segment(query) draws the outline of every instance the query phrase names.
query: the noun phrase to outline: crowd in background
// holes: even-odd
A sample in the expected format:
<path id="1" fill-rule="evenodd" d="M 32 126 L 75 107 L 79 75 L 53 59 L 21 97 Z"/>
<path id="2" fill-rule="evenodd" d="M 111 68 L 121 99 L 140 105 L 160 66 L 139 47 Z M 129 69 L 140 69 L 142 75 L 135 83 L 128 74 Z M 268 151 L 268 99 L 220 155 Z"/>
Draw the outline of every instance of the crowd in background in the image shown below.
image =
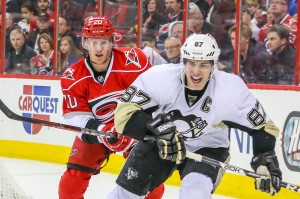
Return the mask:
<path id="1" fill-rule="evenodd" d="M 55 16 L 53 0 L 8 0 L 6 4 L 6 14 L 1 16 L 5 16 L 5 59 L 5 73 L 17 73 L 51 75 L 60 75 L 72 64 L 84 56 L 84 51 L 81 45 L 80 33 L 85 19 L 90 16 L 97 16 L 98 4 L 97 0 L 59 0 L 59 7 L 58 28 L 57 32 L 58 46 L 54 50 L 53 31 Z M 297 17 L 297 0 L 243 0 L 241 12 L 242 25 L 240 29 L 239 75 L 247 83 L 288 84 L 295 84 L 295 78 Z M 183 0 L 144 0 L 142 13 L 142 40 L 141 47 L 154 64 L 169 63 L 180 63 L 180 49 L 184 39 L 183 35 Z M 190 0 L 188 6 L 187 27 L 186 36 L 195 33 L 209 33 L 215 37 L 221 51 L 218 65 L 219 69 L 233 74 L 235 49 L 236 17 L 236 6 L 234 0 Z M 116 46 L 137 47 L 138 13 L 138 0 L 106 0 L 103 4 L 103 14 L 109 17 L 116 28 Z M 57 63 L 54 67 L 53 54 L 57 52 Z"/>

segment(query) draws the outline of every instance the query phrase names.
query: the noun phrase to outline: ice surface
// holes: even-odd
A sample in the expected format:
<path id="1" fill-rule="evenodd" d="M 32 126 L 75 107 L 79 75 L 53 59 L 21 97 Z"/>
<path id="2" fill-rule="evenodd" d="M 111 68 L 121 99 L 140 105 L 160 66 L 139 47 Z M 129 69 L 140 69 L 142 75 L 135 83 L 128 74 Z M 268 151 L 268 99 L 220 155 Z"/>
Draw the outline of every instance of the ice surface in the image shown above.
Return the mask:
<path id="1" fill-rule="evenodd" d="M 2 158 L 1 156 L 0 160 L 7 168 L 14 179 L 25 193 L 33 199 L 58 199 L 58 183 L 61 176 L 65 169 L 64 165 L 48 163 L 43 162 L 26 160 L 7 158 Z M 108 193 L 115 185 L 116 175 L 104 172 L 98 175 L 93 176 L 87 191 L 85 195 L 85 199 L 104 199 Z M 165 188 L 165 193 L 162 199 L 177 199 L 179 187 L 166 185 Z M 229 199 L 229 197 L 222 196 L 218 195 L 214 195 L 213 198 L 216 199 Z"/>

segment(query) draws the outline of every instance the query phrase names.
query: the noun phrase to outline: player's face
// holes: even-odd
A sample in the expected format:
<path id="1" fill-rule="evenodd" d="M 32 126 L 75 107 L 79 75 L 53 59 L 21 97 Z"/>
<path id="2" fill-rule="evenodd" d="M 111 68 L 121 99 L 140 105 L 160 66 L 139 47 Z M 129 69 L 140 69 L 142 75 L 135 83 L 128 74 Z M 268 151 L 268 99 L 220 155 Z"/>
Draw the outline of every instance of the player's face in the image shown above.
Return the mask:
<path id="1" fill-rule="evenodd" d="M 111 49 L 113 45 L 109 36 L 99 39 L 97 38 L 88 38 L 87 43 L 90 58 L 92 61 L 93 62 L 97 64 L 104 64 L 107 60 L 110 55 L 111 51 Z"/>
<path id="2" fill-rule="evenodd" d="M 206 83 L 209 78 L 213 68 L 212 63 L 210 60 L 188 60 L 186 64 L 185 65 L 185 72 L 187 83 L 187 87 L 188 87 L 195 90 L 202 90 L 204 87 Z"/>

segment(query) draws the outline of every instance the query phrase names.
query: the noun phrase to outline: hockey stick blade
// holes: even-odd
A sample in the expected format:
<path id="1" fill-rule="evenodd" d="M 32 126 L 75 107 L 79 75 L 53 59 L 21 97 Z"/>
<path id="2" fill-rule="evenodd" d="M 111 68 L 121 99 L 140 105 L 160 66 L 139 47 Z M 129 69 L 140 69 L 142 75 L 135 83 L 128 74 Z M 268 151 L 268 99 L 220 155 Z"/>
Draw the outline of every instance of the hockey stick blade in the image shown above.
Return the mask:
<path id="1" fill-rule="evenodd" d="M 192 152 L 187 151 L 186 153 L 186 157 L 194 160 L 199 162 L 203 162 L 208 164 L 228 170 L 233 172 L 238 173 L 242 175 L 254 178 L 258 178 L 261 176 L 249 170 L 248 170 L 240 168 L 236 166 L 221 162 L 218 161 Z M 283 182 L 281 182 L 280 186 L 293 191 L 300 193 L 300 187 L 289 183 Z"/>
<path id="2" fill-rule="evenodd" d="M 0 100 L 0 108 L 3 113 L 9 118 L 13 120 L 15 120 L 25 122 L 42 125 L 43 126 L 51 127 L 60 129 L 72 131 L 77 132 L 82 132 L 80 133 L 96 136 L 110 137 L 114 137 L 117 135 L 112 133 L 107 132 L 103 132 L 91 129 L 86 128 L 82 128 L 70 125 L 59 123 L 49 121 L 33 118 L 24 117 L 16 114 L 7 107 L 1 99 Z"/>

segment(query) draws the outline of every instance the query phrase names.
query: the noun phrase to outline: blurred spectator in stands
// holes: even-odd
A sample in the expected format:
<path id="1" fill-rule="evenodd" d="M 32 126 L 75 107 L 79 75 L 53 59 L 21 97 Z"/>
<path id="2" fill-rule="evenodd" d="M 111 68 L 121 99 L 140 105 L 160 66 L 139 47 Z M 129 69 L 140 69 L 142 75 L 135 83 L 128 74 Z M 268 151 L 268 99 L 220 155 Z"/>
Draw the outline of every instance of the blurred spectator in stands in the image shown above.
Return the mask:
<path id="1" fill-rule="evenodd" d="M 11 13 L 20 13 L 20 6 L 17 0 L 6 0 L 6 12 Z"/>
<path id="2" fill-rule="evenodd" d="M 298 13 L 298 8 L 297 3 L 298 5 L 298 0 L 288 0 L 288 8 L 289 6 L 288 11 L 289 15 L 293 16 Z"/>
<path id="3" fill-rule="evenodd" d="M 229 35 L 228 36 L 228 31 L 230 27 L 234 25 L 236 21 L 235 18 L 236 13 L 235 10 L 235 6 L 236 6 L 234 1 L 227 1 L 213 0 L 213 4 L 209 15 L 207 19 L 207 21 L 209 21 L 216 26 L 218 30 L 217 30 L 215 34 L 215 38 L 221 50 L 221 55 L 220 53 L 219 60 L 229 59 L 228 58 L 228 53 L 233 50 L 232 49 L 232 48 Z"/>
<path id="4" fill-rule="evenodd" d="M 13 22 L 16 22 L 20 20 L 21 18 L 21 9 L 19 4 L 17 0 L 6 0 L 6 13 L 9 13 L 13 15 L 13 18 L 16 20 Z"/>
<path id="5" fill-rule="evenodd" d="M 8 63 L 5 69 L 6 74 L 7 73 L 24 73 L 29 74 L 31 73 L 30 66 L 30 59 L 35 56 L 36 56 L 36 54 L 33 49 L 26 45 L 25 41 L 25 37 L 26 37 L 22 30 L 20 28 L 16 28 L 10 32 L 10 41 L 12 45 L 12 48 L 10 48 L 7 55 Z"/>
<path id="6" fill-rule="evenodd" d="M 58 54 L 58 59 L 57 74 L 60 75 L 64 73 L 67 68 L 73 64 L 82 57 L 82 54 L 75 45 L 72 38 L 69 36 L 65 36 L 60 39 L 60 44 Z"/>
<path id="7" fill-rule="evenodd" d="M 142 49 L 143 51 L 149 59 L 151 63 L 153 66 L 156 65 L 164 64 L 168 63 L 165 59 L 152 48 L 148 46 L 144 46 Z M 136 36 L 134 35 L 128 35 L 124 36 L 124 47 L 133 48 L 138 47 L 136 43 Z"/>
<path id="8" fill-rule="evenodd" d="M 268 68 L 262 73 L 263 77 L 264 83 L 281 84 L 294 84 L 296 54 L 295 49 L 289 45 L 289 31 L 287 27 L 283 25 L 279 24 L 275 24 L 267 29 L 267 45 L 268 49 L 271 53 L 271 57 L 267 61 Z"/>
<path id="9" fill-rule="evenodd" d="M 37 41 L 39 53 L 36 57 L 32 58 L 30 62 L 32 69 L 33 67 L 32 74 L 45 75 L 53 75 L 53 52 L 54 54 L 53 45 L 53 40 L 51 36 L 48 34 L 44 33 L 40 35 Z"/>
<path id="10" fill-rule="evenodd" d="M 54 23 L 54 21 L 56 17 L 55 13 L 50 9 L 51 5 L 51 0 L 38 0 L 37 3 L 37 7 L 38 15 L 45 14 L 47 13 L 49 16 L 50 22 L 50 26 L 53 27 Z M 34 17 L 30 22 L 30 33 L 37 29 L 38 29 L 37 21 L 38 17 Z"/>
<path id="11" fill-rule="evenodd" d="M 145 7 L 145 11 L 143 15 L 142 22 L 142 33 L 151 32 L 152 32 L 157 35 L 158 35 L 158 32 L 161 25 L 167 23 L 167 19 L 166 17 L 162 15 L 162 7 L 161 0 L 145 0 L 145 4 L 144 2 Z M 137 25 L 134 26 L 133 30 L 134 35 L 137 31 Z"/>
<path id="12" fill-rule="evenodd" d="M 175 21 L 169 24 L 169 29 L 168 36 L 171 37 L 176 37 L 181 41 L 183 42 L 183 21 Z"/>
<path id="13" fill-rule="evenodd" d="M 51 4 L 52 0 L 37 0 L 37 8 L 39 13 L 48 13 L 50 16 L 51 11 L 52 12 L 51 8 Z"/>
<path id="14" fill-rule="evenodd" d="M 84 12 L 84 13 L 82 20 L 84 24 L 85 19 L 90 16 L 97 16 L 98 14 L 98 5 L 97 0 L 90 0 L 86 5 Z"/>
<path id="15" fill-rule="evenodd" d="M 168 62 L 158 53 L 151 47 L 147 46 L 144 46 L 143 51 L 149 59 L 151 63 L 153 66 L 163 64 L 167 64 Z"/>
<path id="16" fill-rule="evenodd" d="M 159 27 L 160 29 L 160 24 L 163 24 L 167 23 L 167 18 L 162 15 L 162 8 L 161 1 L 159 0 L 145 0 L 145 7 L 146 5 L 145 13 L 143 14 L 142 33 L 149 32 L 153 32 L 158 35 Z"/>
<path id="17" fill-rule="evenodd" d="M 245 0 L 245 5 L 247 8 L 251 17 L 251 23 L 255 24 L 256 26 L 257 22 L 255 16 L 256 12 L 262 9 L 263 5 L 263 1 L 261 0 Z"/>
<path id="18" fill-rule="evenodd" d="M 50 27 L 50 18 L 49 14 L 45 13 L 40 13 L 38 17 L 37 22 L 38 29 L 29 34 L 29 36 L 27 40 L 27 44 L 32 48 L 38 53 L 39 53 L 38 44 L 38 39 L 41 34 L 46 33 L 53 37 L 53 29 L 54 28 Z"/>
<path id="19" fill-rule="evenodd" d="M 204 34 L 209 33 L 213 36 L 215 37 L 216 27 L 216 26 L 209 22 L 205 21 L 204 22 L 203 16 L 200 9 L 199 9 L 197 5 L 193 3 L 189 3 L 189 9 L 187 22 L 188 26 L 187 36 L 191 35 L 193 33 L 199 33 Z"/>
<path id="20" fill-rule="evenodd" d="M 203 19 L 206 20 L 208 13 L 210 9 L 210 6 L 206 0 L 192 0 L 188 1 L 191 3 L 195 3 L 201 11 L 202 15 L 203 15 Z"/>
<path id="21" fill-rule="evenodd" d="M 240 53 L 239 51 L 240 57 L 239 76 L 247 83 L 254 83 L 257 81 L 257 77 L 255 74 L 254 69 L 260 76 L 259 71 L 262 71 L 261 67 L 264 67 L 266 64 L 266 59 L 269 55 L 265 49 L 264 45 L 257 43 L 257 41 L 252 38 L 252 32 L 249 26 L 244 24 L 241 26 L 240 49 Z M 233 49 L 235 49 L 236 35 L 236 27 L 235 25 L 230 28 L 228 32 L 230 36 Z M 230 55 L 231 60 L 229 65 L 224 68 L 224 71 L 229 72 L 233 72 L 234 62 L 234 53 L 239 53 L 235 51 Z"/>
<path id="22" fill-rule="evenodd" d="M 77 48 L 79 48 L 80 40 L 69 28 L 66 21 L 63 17 L 59 17 L 58 22 L 58 40 L 59 42 L 61 38 L 65 36 L 70 36 L 72 39 Z"/>
<path id="23" fill-rule="evenodd" d="M 296 20 L 298 20 L 298 14 L 297 13 L 292 17 Z"/>
<path id="24" fill-rule="evenodd" d="M 272 23 L 274 20 L 274 16 L 272 14 L 270 10 L 271 10 L 271 7 L 269 7 L 267 11 L 267 23 Z"/>
<path id="25" fill-rule="evenodd" d="M 182 8 L 183 4 L 182 0 L 165 0 L 165 7 L 166 13 L 168 17 L 168 23 L 170 23 L 174 21 L 183 21 L 183 15 Z"/>
<path id="26" fill-rule="evenodd" d="M 30 32 L 33 32 L 30 29 L 30 23 L 33 18 L 38 15 L 37 10 L 36 10 L 34 5 L 29 2 L 26 2 L 21 5 L 22 20 L 18 22 L 18 26 L 20 27 L 27 37 L 28 37 Z"/>
<path id="27" fill-rule="evenodd" d="M 135 39 L 137 39 L 135 35 L 124 35 L 124 41 L 123 46 L 126 47 L 133 48 L 138 47 L 137 44 L 137 40 Z"/>
<path id="28" fill-rule="evenodd" d="M 257 23 L 256 24 L 256 25 L 259 29 L 265 25 L 265 23 L 266 25 L 268 21 L 267 20 L 267 13 L 264 9 L 261 9 L 257 10 L 254 16 L 254 19 L 255 17 Z"/>
<path id="29" fill-rule="evenodd" d="M 82 18 L 84 14 L 84 10 L 83 6 L 76 2 L 72 0 L 62 0 L 62 2 L 60 5 L 59 9 L 59 13 L 67 22 L 67 27 L 68 25 L 71 29 L 71 31 L 81 31 L 82 25 L 83 27 Z"/>
<path id="30" fill-rule="evenodd" d="M 177 64 L 175 63 L 180 63 L 180 56 L 181 40 L 179 38 L 175 37 L 167 37 L 164 43 L 164 52 L 161 53 L 162 57 L 169 63 L 172 63 Z"/>
<path id="31" fill-rule="evenodd" d="M 116 31 L 122 34 L 126 34 L 129 30 L 137 24 L 137 6 L 136 4 L 137 0 L 133 1 L 125 0 L 115 0 L 113 1 L 105 1 L 104 4 L 104 15 L 109 17 L 111 21 L 116 29 Z"/>
<path id="32" fill-rule="evenodd" d="M 291 46 L 295 47 L 296 46 L 295 39 L 296 41 L 297 29 L 297 21 L 291 16 L 287 13 L 288 7 L 288 0 L 271 0 L 269 6 L 270 12 L 274 18 L 273 22 L 268 23 L 264 26 L 261 29 L 258 36 L 258 40 L 263 41 L 265 41 L 267 34 L 267 29 L 273 25 L 274 24 L 281 24 L 285 26 L 289 29 L 290 33 L 289 41 Z"/>
<path id="33" fill-rule="evenodd" d="M 143 49 L 146 45 L 147 46 L 151 48 L 157 52 L 159 55 L 160 53 L 160 51 L 157 46 L 157 40 L 155 36 L 152 32 L 147 32 L 143 34 L 142 35 L 142 47 Z"/>
<path id="34" fill-rule="evenodd" d="M 13 22 L 13 16 L 9 13 L 5 13 L 5 52 L 7 53 L 10 49 L 12 47 L 10 41 L 10 32 L 14 29 L 18 27 L 19 26 L 15 26 Z M 0 15 L 0 21 L 2 21 L 2 15 Z M 1 29 L 1 24 L 3 23 L 0 23 L 0 27 Z"/>
<path id="35" fill-rule="evenodd" d="M 159 30 L 159 42 L 163 43 L 166 38 L 168 37 L 169 25 L 171 23 L 175 21 L 183 21 L 183 15 L 182 8 L 183 4 L 182 0 L 164 0 L 165 2 L 165 14 L 167 17 L 167 23 L 161 26 Z"/>
<path id="36" fill-rule="evenodd" d="M 258 34 L 260 30 L 257 26 L 256 24 L 252 23 L 251 22 L 251 18 L 250 13 L 246 6 L 242 6 L 242 23 L 246 25 L 251 29 L 252 33 L 252 38 L 255 38 L 253 39 L 258 40 Z"/>

